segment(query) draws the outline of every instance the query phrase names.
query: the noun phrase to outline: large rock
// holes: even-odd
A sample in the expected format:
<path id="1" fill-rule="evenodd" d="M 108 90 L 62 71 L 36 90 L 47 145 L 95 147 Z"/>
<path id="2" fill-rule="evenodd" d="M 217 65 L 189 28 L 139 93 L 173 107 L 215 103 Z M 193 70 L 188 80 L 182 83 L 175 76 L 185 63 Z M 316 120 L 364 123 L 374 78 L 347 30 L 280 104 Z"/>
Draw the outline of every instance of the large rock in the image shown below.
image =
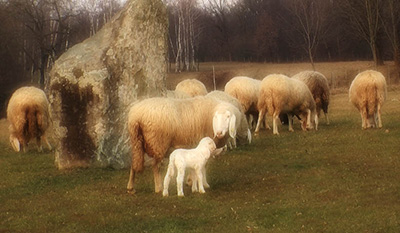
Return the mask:
<path id="1" fill-rule="evenodd" d="M 104 166 L 123 167 L 130 165 L 130 144 L 126 126 L 126 119 L 129 107 L 138 98 L 161 95 L 165 88 L 166 70 L 167 36 L 168 25 L 166 9 L 161 0 L 130 0 L 122 11 L 118 14 L 95 35 L 70 49 L 56 61 L 50 73 L 51 80 L 49 86 L 50 97 L 56 146 L 55 156 L 56 164 L 59 168 L 66 168 L 80 166 L 87 166 L 94 162 Z"/>

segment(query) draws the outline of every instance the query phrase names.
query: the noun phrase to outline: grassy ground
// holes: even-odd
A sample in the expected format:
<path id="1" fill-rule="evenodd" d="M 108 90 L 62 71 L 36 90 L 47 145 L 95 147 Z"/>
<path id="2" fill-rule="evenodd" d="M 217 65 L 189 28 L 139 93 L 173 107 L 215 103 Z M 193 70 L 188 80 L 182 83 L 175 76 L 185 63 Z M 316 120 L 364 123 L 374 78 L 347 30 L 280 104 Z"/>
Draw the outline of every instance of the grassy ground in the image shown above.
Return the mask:
<path id="1" fill-rule="evenodd" d="M 53 153 L 36 153 L 33 146 L 28 153 L 14 153 L 7 141 L 7 125 L 4 119 L 0 121 L 0 232 L 400 232 L 400 226 L 400 120 L 400 91 L 391 90 L 383 109 L 383 129 L 361 130 L 361 120 L 357 111 L 350 104 L 346 93 L 333 94 L 330 109 L 331 124 L 327 126 L 322 118 L 319 131 L 301 132 L 298 122 L 293 133 L 288 132 L 286 125 L 280 128 L 280 136 L 274 136 L 271 131 L 262 131 L 252 144 L 244 146 L 209 161 L 208 175 L 211 188 L 203 195 L 190 193 L 189 187 L 185 188 L 186 198 L 177 198 L 175 183 L 171 184 L 170 197 L 165 198 L 154 192 L 151 168 L 138 176 L 136 196 L 127 194 L 125 189 L 129 174 L 129 170 L 114 170 L 106 168 L 95 168 L 60 171 L 55 168 Z M 164 163 L 163 175 L 166 167 Z"/>

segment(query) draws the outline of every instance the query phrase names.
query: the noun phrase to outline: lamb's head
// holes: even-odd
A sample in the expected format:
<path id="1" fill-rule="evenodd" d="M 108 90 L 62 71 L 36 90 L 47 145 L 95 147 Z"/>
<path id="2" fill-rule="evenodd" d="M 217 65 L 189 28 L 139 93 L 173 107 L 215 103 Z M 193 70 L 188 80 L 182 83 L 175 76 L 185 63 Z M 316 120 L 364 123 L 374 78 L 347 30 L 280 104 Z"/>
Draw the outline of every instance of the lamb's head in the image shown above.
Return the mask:
<path id="1" fill-rule="evenodd" d="M 214 140 L 209 137 L 205 137 L 199 142 L 199 146 L 201 146 L 201 147 L 209 149 L 209 151 L 212 153 L 215 149 L 216 151 L 216 145 L 214 141 Z"/>
<path id="2" fill-rule="evenodd" d="M 24 142 L 23 138 L 19 138 L 13 134 L 11 134 L 9 138 L 10 142 L 11 145 L 16 152 L 20 152 L 21 150 L 21 146 L 23 150 L 25 150 L 24 143 Z"/>
<path id="3" fill-rule="evenodd" d="M 215 137 L 219 139 L 220 139 L 224 138 L 227 133 L 228 132 L 229 132 L 229 136 L 233 138 L 236 136 L 236 117 L 232 112 L 227 109 L 225 109 L 221 108 L 216 110 L 213 117 L 213 125 L 214 139 Z"/>

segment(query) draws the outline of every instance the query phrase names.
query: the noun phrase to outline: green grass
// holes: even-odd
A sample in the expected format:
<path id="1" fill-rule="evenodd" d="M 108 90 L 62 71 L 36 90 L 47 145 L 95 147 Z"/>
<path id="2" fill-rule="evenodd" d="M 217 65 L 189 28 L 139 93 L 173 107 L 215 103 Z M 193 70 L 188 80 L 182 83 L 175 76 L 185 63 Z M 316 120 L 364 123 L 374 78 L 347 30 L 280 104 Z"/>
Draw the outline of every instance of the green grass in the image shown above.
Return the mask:
<path id="1" fill-rule="evenodd" d="M 269 131 L 262 131 L 251 145 L 246 145 L 210 161 L 207 171 L 211 187 L 204 195 L 194 194 L 186 186 L 184 198 L 177 198 L 175 183 L 171 184 L 170 196 L 166 198 L 154 193 L 152 170 L 148 169 L 137 178 L 136 195 L 128 195 L 125 189 L 129 174 L 129 170 L 115 170 L 107 168 L 95 168 L 60 171 L 55 168 L 52 153 L 37 153 L 32 150 L 26 153 L 14 153 L 5 140 L 0 143 L 0 232 L 400 232 L 400 92 L 389 92 L 388 100 L 383 108 L 383 129 L 361 130 L 361 120 L 355 108 L 348 103 L 347 94 L 334 95 L 330 106 L 331 124 L 325 126 L 325 119 L 320 119 L 320 131 L 302 132 L 297 122 L 294 133 L 287 132 L 287 126 L 280 127 L 280 136 L 275 136 Z M 163 167 L 164 175 L 166 163 Z"/>

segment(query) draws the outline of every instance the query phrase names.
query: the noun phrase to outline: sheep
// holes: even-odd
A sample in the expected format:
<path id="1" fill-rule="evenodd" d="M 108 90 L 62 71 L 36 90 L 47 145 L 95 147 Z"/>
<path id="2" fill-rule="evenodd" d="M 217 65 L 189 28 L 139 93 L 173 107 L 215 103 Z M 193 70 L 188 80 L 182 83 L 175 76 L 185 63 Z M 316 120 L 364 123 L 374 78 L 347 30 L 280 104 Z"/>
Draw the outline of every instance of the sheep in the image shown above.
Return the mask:
<path id="1" fill-rule="evenodd" d="M 43 140 L 47 145 L 50 151 L 52 148 L 47 139 L 46 134 L 46 130 L 48 129 L 50 122 L 49 107 L 49 103 L 45 94 L 41 89 L 34 87 L 21 87 L 12 94 L 7 107 L 7 118 L 10 124 L 9 128 L 10 136 L 10 142 L 14 150 L 18 152 L 22 150 L 25 152 L 29 142 L 32 138 L 36 138 L 38 150 L 40 153 L 42 150 L 41 140 Z"/>
<path id="2" fill-rule="evenodd" d="M 237 108 L 231 108 L 231 110 L 234 114 L 236 119 L 237 124 L 236 125 L 236 132 L 238 132 L 238 136 L 234 138 L 229 137 L 228 141 L 228 146 L 232 149 L 237 147 L 237 145 L 236 138 L 238 137 L 240 141 L 246 138 L 247 138 L 249 145 L 251 142 L 252 138 L 248 123 L 244 114 L 242 110 L 242 107 L 238 100 L 235 98 L 222 91 L 217 90 L 209 92 L 206 96 L 206 97 L 210 98 L 214 98 L 218 100 L 227 102 L 231 104 Z M 247 128 L 247 134 L 243 135 L 242 132 L 245 133 Z"/>
<path id="3" fill-rule="evenodd" d="M 135 174 L 143 170 L 144 156 L 144 152 L 153 158 L 153 168 L 155 188 L 155 192 L 160 192 L 162 183 L 159 171 L 159 167 L 160 163 L 167 153 L 170 148 L 189 148 L 197 143 L 202 138 L 206 136 L 213 137 L 218 148 L 226 144 L 227 137 L 232 137 L 236 136 L 235 117 L 231 110 L 236 108 L 229 103 L 218 101 L 216 99 L 201 96 L 187 99 L 161 98 L 151 98 L 140 101 L 132 106 L 128 114 L 128 127 L 132 149 L 132 161 L 129 179 L 127 187 L 128 191 L 134 193 L 134 184 Z"/>
<path id="4" fill-rule="evenodd" d="M 185 79 L 177 84 L 175 91 L 180 92 L 186 93 L 189 97 L 202 96 L 206 95 L 207 94 L 207 90 L 204 84 L 201 82 L 195 79 Z"/>
<path id="5" fill-rule="evenodd" d="M 324 75 L 319 72 L 315 71 L 303 71 L 291 77 L 303 81 L 307 85 L 311 92 L 313 96 L 316 106 L 316 114 L 317 118 L 314 120 L 317 121 L 320 115 L 321 109 L 324 113 L 326 119 L 326 123 L 329 125 L 328 109 L 330 94 L 329 86 L 328 81 Z M 318 130 L 317 125 L 316 123 L 316 130 Z"/>
<path id="6" fill-rule="evenodd" d="M 261 81 L 259 80 L 244 76 L 236 76 L 227 82 L 224 88 L 224 92 L 236 98 L 242 106 L 243 111 L 246 115 L 250 128 L 252 128 L 253 123 L 253 119 L 257 118 L 259 112 L 257 108 L 257 103 L 258 103 Z M 270 128 L 266 121 L 266 128 Z"/>
<path id="7" fill-rule="evenodd" d="M 382 128 L 381 112 L 381 108 L 383 104 L 386 99 L 387 93 L 387 87 L 385 78 L 380 72 L 372 70 L 368 70 L 358 74 L 352 82 L 350 86 L 349 93 L 349 97 L 350 101 L 359 111 L 361 115 L 362 123 L 362 129 L 366 129 L 372 127 L 377 127 Z"/>
<path id="8" fill-rule="evenodd" d="M 205 166 L 212 152 L 216 150 L 216 146 L 214 141 L 209 137 L 204 137 L 199 143 L 197 147 L 193 149 L 177 149 L 172 152 L 170 156 L 169 163 L 166 175 L 164 179 L 163 196 L 168 196 L 168 190 L 170 179 L 174 177 L 175 167 L 177 171 L 177 192 L 178 196 L 184 196 L 183 189 L 183 182 L 186 168 L 192 169 L 192 192 L 196 192 L 205 193 L 203 182 L 203 178 L 205 178 Z"/>
<path id="9" fill-rule="evenodd" d="M 287 113 L 289 118 L 289 131 L 293 131 L 292 122 L 292 116 L 295 115 L 299 116 L 302 122 L 302 130 L 312 129 L 311 120 L 314 119 L 315 113 L 315 102 L 309 89 L 303 82 L 296 79 L 292 79 L 283 74 L 272 74 L 267 76 L 262 80 L 260 90 L 260 95 L 258 103 L 259 116 L 255 132 L 258 133 L 261 122 L 265 115 L 266 111 L 273 117 L 273 134 L 279 134 L 277 125 L 280 113 Z"/>

